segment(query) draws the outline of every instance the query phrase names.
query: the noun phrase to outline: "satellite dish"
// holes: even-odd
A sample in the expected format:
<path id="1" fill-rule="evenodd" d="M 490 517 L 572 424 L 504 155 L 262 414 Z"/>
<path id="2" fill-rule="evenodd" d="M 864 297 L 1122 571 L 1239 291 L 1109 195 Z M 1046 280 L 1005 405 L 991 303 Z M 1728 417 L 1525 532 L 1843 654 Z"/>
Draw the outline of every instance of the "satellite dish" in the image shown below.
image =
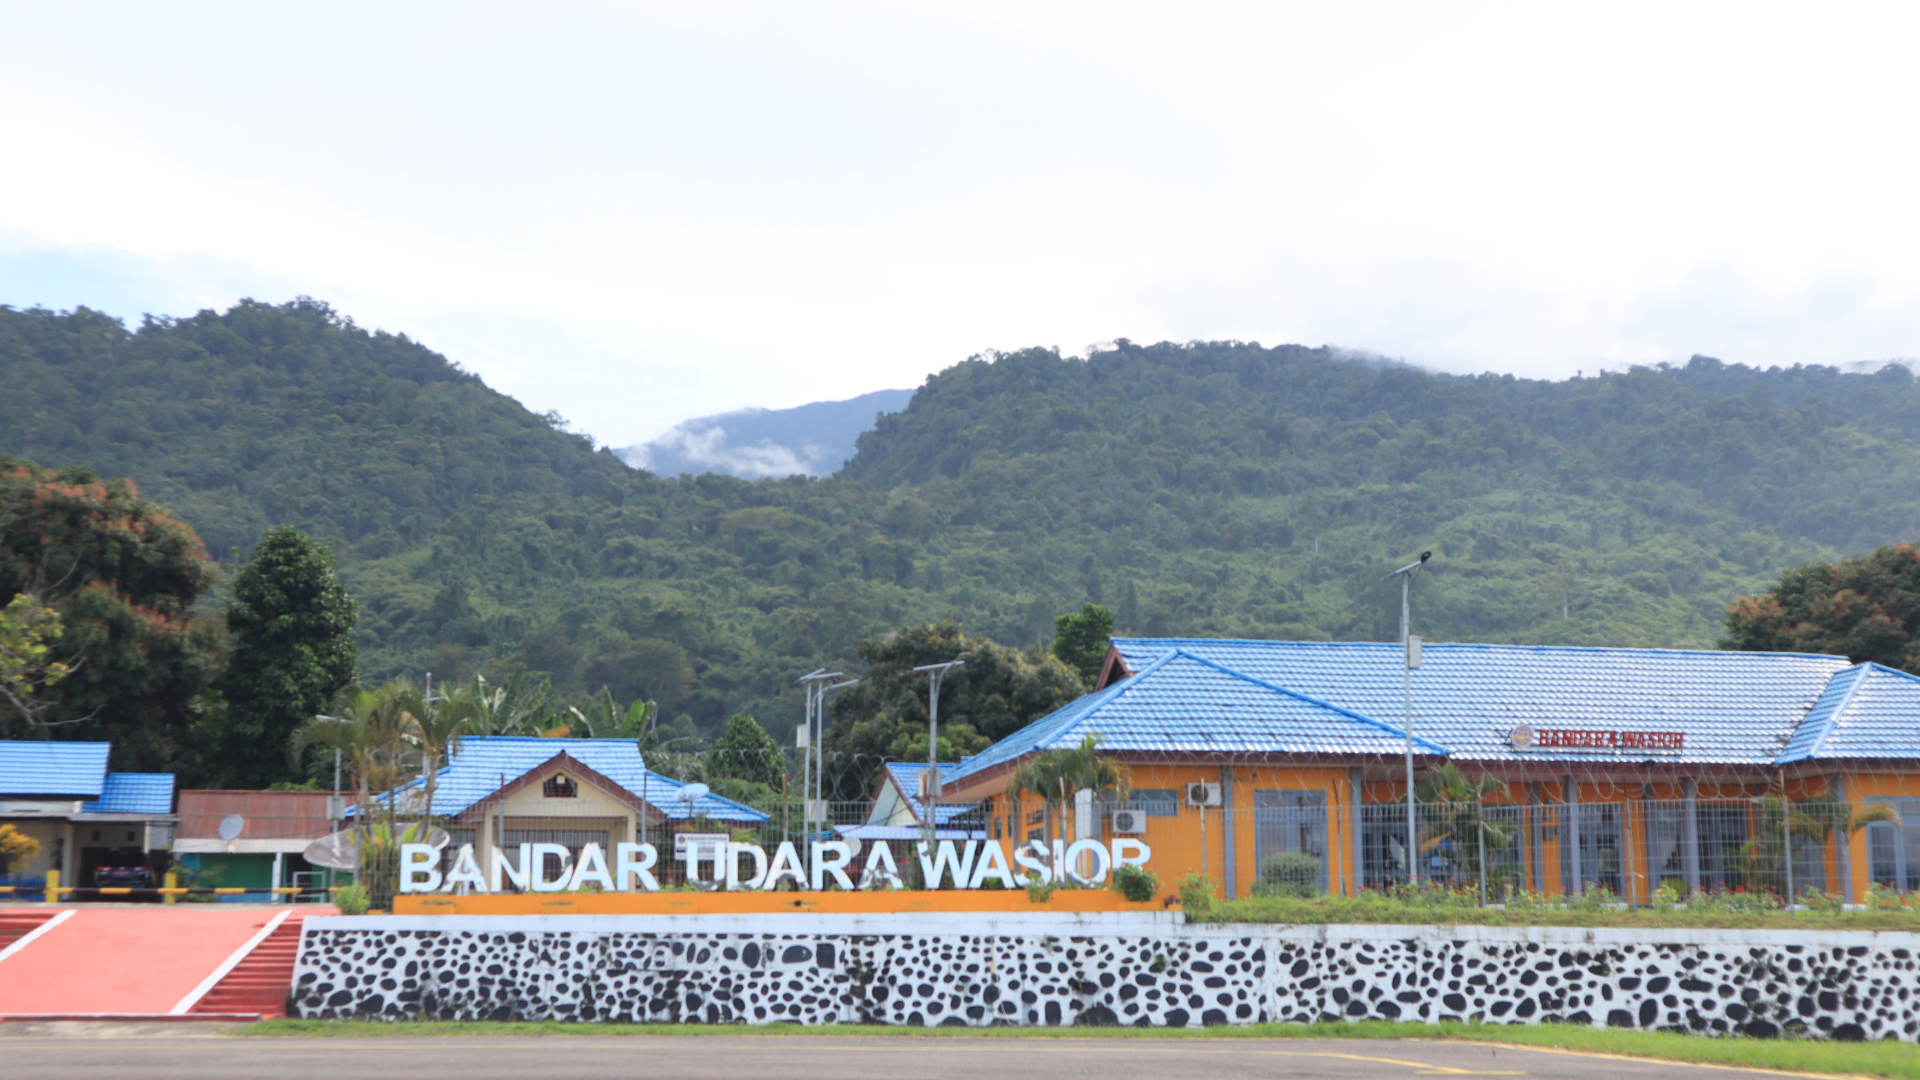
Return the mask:
<path id="1" fill-rule="evenodd" d="M 674 796 L 675 799 L 689 803 L 694 802 L 709 795 L 710 787 L 703 783 L 692 783 L 683 786 Z"/>
<path id="2" fill-rule="evenodd" d="M 303 850 L 303 858 L 312 865 L 339 871 L 356 872 L 359 866 L 357 831 L 349 829 L 327 835 L 313 841 Z M 450 844 L 451 836 L 446 830 L 437 827 L 428 832 L 426 841 L 437 853 Z"/>
<path id="3" fill-rule="evenodd" d="M 246 821 L 244 817 L 238 814 L 230 814 L 223 819 L 218 827 L 218 835 L 222 841 L 235 841 L 245 829 Z"/>
<path id="4" fill-rule="evenodd" d="M 333 870 L 353 872 L 358 869 L 357 835 L 350 830 L 329 834 L 313 841 L 303 850 L 303 856 L 309 864 Z"/>
<path id="5" fill-rule="evenodd" d="M 863 848 L 863 844 L 860 838 L 856 836 L 845 837 L 845 842 L 849 848 L 850 857 L 857 857 L 861 852 Z"/>

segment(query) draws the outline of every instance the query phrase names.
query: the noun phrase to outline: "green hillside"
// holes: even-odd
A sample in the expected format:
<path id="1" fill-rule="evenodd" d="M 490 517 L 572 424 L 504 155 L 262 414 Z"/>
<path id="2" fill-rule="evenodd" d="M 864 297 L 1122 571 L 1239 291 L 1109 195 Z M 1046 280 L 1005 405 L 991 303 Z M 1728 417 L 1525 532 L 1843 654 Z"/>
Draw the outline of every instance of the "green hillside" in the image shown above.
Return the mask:
<path id="1" fill-rule="evenodd" d="M 1436 375 L 1313 349 L 1222 343 L 1118 347 L 1083 361 L 1036 350 L 966 361 L 930 379 L 905 411 L 885 418 L 839 477 L 750 482 L 722 476 L 662 478 L 635 471 L 404 336 L 369 333 L 312 300 L 126 326 L 96 313 L 0 309 L 0 453 L 127 476 L 198 529 L 218 558 L 238 559 L 270 524 L 291 522 L 336 546 L 342 575 L 361 602 L 361 660 L 369 677 L 431 669 L 439 679 L 527 664 L 570 690 L 608 684 L 622 700 L 648 695 L 713 732 L 732 711 L 754 711 L 775 728 L 800 712 L 791 679 L 825 662 L 844 663 L 864 635 L 946 615 L 1011 645 L 1044 640 L 1056 615 L 1091 599 L 1115 607 L 1122 633 L 1374 638 L 1390 636 L 1395 606 L 1382 574 L 1422 548 L 1437 554 L 1415 606 L 1419 628 L 1433 639 L 1708 647 L 1719 637 L 1725 604 L 1807 559 L 1863 552 L 1920 527 L 1920 390 L 1902 367 L 1863 377 L 1815 367 L 1760 371 L 1713 361 L 1570 382 Z"/>

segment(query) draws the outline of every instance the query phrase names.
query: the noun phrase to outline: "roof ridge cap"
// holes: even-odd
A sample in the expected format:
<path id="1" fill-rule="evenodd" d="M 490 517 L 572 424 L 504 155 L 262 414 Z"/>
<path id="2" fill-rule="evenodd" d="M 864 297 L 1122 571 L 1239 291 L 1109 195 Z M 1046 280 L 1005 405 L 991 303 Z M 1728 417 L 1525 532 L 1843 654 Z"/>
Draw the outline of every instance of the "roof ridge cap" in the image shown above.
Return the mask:
<path id="1" fill-rule="evenodd" d="M 1825 724 L 1811 747 L 1803 753 L 1801 760 L 1813 758 L 1819 754 L 1856 694 L 1873 667 L 1879 666 L 1868 662 L 1836 673 L 1832 678 L 1837 678 L 1851 670 L 1855 673 L 1852 683 L 1846 688 L 1841 699 L 1831 711 Z"/>
<path id="2" fill-rule="evenodd" d="M 1185 656 L 1198 663 L 1280 694 L 1332 712 L 1363 724 L 1424 745 L 1437 751 L 1444 756 L 1451 756 L 1453 751 L 1449 748 L 1393 727 L 1373 718 L 1256 677 L 1182 650 L 1176 650 L 1164 658 L 1162 662 L 1178 656 Z"/>
<path id="3" fill-rule="evenodd" d="M 1824 660 L 1850 660 L 1845 655 L 1813 652 L 1755 652 L 1717 649 L 1563 645 L 1464 641 L 1444 642 L 1423 642 L 1423 647 L 1444 649 L 1448 648 L 1581 653 L 1652 654 L 1729 657 L 1793 657 Z M 1397 642 L 1222 638 L 1165 638 L 1115 637 L 1109 640 L 1147 644 L 1158 643 L 1170 646 L 1173 651 L 1181 651 L 1184 644 L 1245 645 L 1277 645 L 1320 648 L 1355 647 L 1398 650 L 1401 646 Z"/>

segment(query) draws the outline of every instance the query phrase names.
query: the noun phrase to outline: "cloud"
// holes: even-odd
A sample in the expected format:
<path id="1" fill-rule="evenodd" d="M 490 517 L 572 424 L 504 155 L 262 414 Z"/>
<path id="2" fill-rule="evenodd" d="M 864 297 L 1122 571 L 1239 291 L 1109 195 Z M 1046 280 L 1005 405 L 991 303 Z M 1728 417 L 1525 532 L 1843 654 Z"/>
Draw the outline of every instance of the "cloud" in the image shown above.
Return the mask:
<path id="1" fill-rule="evenodd" d="M 797 475 L 822 475 L 838 468 L 840 462 L 824 463 L 825 448 L 810 445 L 797 448 L 774 445 L 728 446 L 728 431 L 719 425 L 695 431 L 681 424 L 653 442 L 622 451 L 622 457 L 631 465 L 668 474 L 710 472 L 731 474 L 751 479 Z"/>
<path id="2" fill-rule="evenodd" d="M 1920 353 L 1920 204 L 1907 191 L 1920 146 L 1906 138 L 1908 7 L 1605 6 L 925 4 L 549 5 L 339 5 L 320 25 L 293 9 L 126 9 L 111 20 L 75 20 L 56 4 L 10 12 L 0 111 L 14 151 L 0 177 L 0 303 L 93 304 L 127 317 L 305 293 L 326 299 L 364 324 L 413 334 L 540 410 L 554 409 L 613 446 L 651 439 L 688 417 L 787 406 L 909 383 L 985 348 L 1213 338 L 1343 345 L 1439 368 L 1544 375 L 1706 353 L 1755 363 L 1840 362 Z"/>

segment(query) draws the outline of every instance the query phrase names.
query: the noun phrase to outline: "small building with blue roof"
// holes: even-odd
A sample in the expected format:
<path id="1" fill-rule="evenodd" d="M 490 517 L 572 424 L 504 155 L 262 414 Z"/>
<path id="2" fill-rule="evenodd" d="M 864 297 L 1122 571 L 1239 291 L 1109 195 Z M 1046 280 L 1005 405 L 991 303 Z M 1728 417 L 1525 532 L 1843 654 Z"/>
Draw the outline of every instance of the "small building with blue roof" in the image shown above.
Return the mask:
<path id="1" fill-rule="evenodd" d="M 450 852 L 472 843 L 484 874 L 492 875 L 491 854 L 496 845 L 505 853 L 524 843 L 557 843 L 567 848 L 573 860 L 588 843 L 598 843 L 604 852 L 625 841 L 663 844 L 663 864 L 672 858 L 673 835 L 684 832 L 721 832 L 756 829 L 769 822 L 770 815 L 649 770 L 633 740 L 490 736 L 458 738 L 449 762 L 431 778 L 431 813 L 451 834 Z M 415 814 L 427 807 L 429 783 L 423 776 L 390 794 L 404 811 Z"/>
<path id="2" fill-rule="evenodd" d="M 92 887 L 101 870 L 126 870 L 109 883 L 117 887 L 145 875 L 144 884 L 155 884 L 166 863 L 175 825 L 173 774 L 119 773 L 108 771 L 111 743 L 26 740 L 0 741 L 0 822 L 39 842 L 39 852 L 15 865 L 0 864 L 0 883 L 30 890 L 44 886 L 48 872 L 58 870 L 64 885 Z"/>
<path id="3" fill-rule="evenodd" d="M 1115 638 L 1095 690 L 944 772 L 942 801 L 981 805 L 990 835 L 1022 841 L 1060 835 L 1053 810 L 1034 793 L 1008 791 L 1015 772 L 1038 754 L 1077 747 L 1088 737 L 1132 774 L 1128 805 L 1106 804 L 1092 834 L 1136 836 L 1150 844 L 1163 883 L 1194 870 L 1215 878 L 1229 895 L 1247 895 L 1266 866 L 1317 861 L 1320 889 L 1348 894 L 1405 881 L 1410 871 L 1466 887 L 1493 873 L 1500 888 L 1555 893 L 1600 887 L 1639 904 L 1668 881 L 1682 891 L 1761 882 L 1754 853 L 1770 842 L 1798 886 L 1863 896 L 1869 881 L 1920 890 L 1920 677 L 1831 655 L 1429 643 L 1409 681 L 1403 647 L 1395 643 Z M 1428 802 L 1441 780 L 1482 788 L 1473 836 L 1421 809 L 1414 852 L 1408 852 L 1406 760 L 1410 752 Z M 1821 831 L 1834 806 L 1890 806 L 1902 822 Z M 1794 806 L 1791 827 L 1776 806 Z"/>

